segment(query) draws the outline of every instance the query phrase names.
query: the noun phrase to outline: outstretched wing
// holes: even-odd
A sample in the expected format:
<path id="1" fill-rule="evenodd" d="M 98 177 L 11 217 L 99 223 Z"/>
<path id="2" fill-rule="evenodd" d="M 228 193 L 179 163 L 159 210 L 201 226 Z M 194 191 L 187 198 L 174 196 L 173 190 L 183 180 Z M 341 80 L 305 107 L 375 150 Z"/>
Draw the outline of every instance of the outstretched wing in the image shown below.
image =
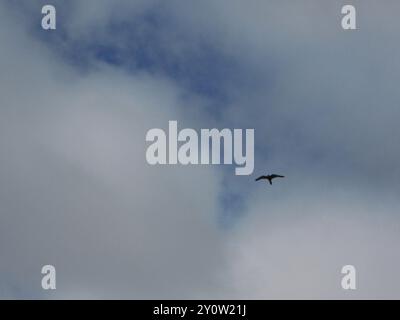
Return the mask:
<path id="1" fill-rule="evenodd" d="M 273 174 L 269 177 L 271 177 L 271 179 L 278 178 L 282 178 L 286 177 L 282 175 Z"/>
<path id="2" fill-rule="evenodd" d="M 254 180 L 257 181 L 264 179 L 268 179 L 268 177 L 264 175 L 262 176 L 261 176 Z"/>

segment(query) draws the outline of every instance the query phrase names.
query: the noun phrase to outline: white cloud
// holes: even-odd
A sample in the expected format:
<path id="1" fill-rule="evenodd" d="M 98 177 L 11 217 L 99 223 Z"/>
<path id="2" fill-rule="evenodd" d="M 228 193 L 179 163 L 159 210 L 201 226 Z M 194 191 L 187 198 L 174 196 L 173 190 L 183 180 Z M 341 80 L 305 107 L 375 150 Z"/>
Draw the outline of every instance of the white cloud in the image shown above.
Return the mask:
<path id="1" fill-rule="evenodd" d="M 301 192 L 282 187 L 277 190 L 260 190 L 252 199 L 253 204 L 247 218 L 233 235 L 229 242 L 228 258 L 231 262 L 229 272 L 235 298 L 264 299 L 357 299 L 364 298 L 393 299 L 400 297 L 400 282 L 396 271 L 400 266 L 400 257 L 396 248 L 399 241 L 399 224 L 396 215 L 399 209 L 398 200 L 381 194 L 371 194 L 368 201 L 355 190 L 345 188 L 339 191 L 324 190 L 317 180 L 313 180 L 316 187 L 305 186 Z M 348 264 L 355 265 L 357 272 L 357 291 L 346 291 L 341 288 L 341 268 Z"/>
<path id="2" fill-rule="evenodd" d="M 218 175 L 213 168 L 198 168 L 150 167 L 145 160 L 145 134 L 149 128 L 166 126 L 169 119 L 182 119 L 180 91 L 172 82 L 146 75 L 128 76 L 101 66 L 95 72 L 85 76 L 79 75 L 54 57 L 41 45 L 29 38 L 5 17 L 2 21 L 0 41 L 6 48 L 1 57 L 1 94 L 1 134 L 0 144 L 2 149 L 1 172 L 1 214 L 2 296 L 7 297 L 112 297 L 153 298 L 195 296 L 213 287 L 213 274 L 221 266 L 220 253 L 221 242 L 216 225 Z M 56 293 L 45 294 L 40 287 L 40 269 L 45 264 L 54 264 L 58 273 Z M 32 48 L 29 53 L 23 50 L 24 46 Z M 5 29 L 14 30 L 11 37 Z"/>

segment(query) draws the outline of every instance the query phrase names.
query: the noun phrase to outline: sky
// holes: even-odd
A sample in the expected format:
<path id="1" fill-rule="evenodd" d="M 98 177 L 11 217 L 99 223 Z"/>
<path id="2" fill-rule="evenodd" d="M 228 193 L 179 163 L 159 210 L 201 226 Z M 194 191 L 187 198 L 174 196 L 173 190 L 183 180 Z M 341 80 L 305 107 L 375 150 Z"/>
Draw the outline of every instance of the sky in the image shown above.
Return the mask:
<path id="1" fill-rule="evenodd" d="M 349 1 L 227 1 L 87 0 L 51 1 L 57 11 L 57 30 L 41 30 L 41 9 L 48 1 L 0 1 L 0 299 L 379 299 L 400 299 L 400 227 L 399 110 L 400 50 L 398 38 L 400 2 L 396 1 L 351 1 L 357 10 L 357 30 L 346 31 L 341 28 L 341 8 Z M 235 176 L 233 166 L 150 166 L 146 161 L 146 132 L 154 127 L 167 129 L 169 120 L 177 120 L 179 128 L 255 128 L 255 168 L 252 176 Z M 42 290 L 40 269 L 50 263 L 57 271 L 57 290 Z M 343 290 L 341 268 L 350 264 L 357 269 L 357 290 Z M 286 177 L 270 186 L 253 180 L 265 173 L 283 173 Z"/>

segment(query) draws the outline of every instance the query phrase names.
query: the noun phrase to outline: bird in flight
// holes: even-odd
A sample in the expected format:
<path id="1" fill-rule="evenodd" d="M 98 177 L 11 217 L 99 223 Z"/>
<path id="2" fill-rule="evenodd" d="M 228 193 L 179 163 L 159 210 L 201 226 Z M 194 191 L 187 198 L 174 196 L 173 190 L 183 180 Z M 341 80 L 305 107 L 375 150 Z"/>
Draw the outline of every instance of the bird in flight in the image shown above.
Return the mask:
<path id="1" fill-rule="evenodd" d="M 272 185 L 272 180 L 276 178 L 282 178 L 286 177 L 282 175 L 273 174 L 269 175 L 265 175 L 261 176 L 254 180 L 257 181 L 264 179 L 269 181 L 270 185 Z"/>

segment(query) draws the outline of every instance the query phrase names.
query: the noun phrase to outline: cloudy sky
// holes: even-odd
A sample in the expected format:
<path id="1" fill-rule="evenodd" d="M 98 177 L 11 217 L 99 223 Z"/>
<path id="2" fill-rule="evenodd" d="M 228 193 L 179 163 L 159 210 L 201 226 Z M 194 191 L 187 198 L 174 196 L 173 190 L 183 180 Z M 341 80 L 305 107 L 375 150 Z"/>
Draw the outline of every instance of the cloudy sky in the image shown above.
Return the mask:
<path id="1" fill-rule="evenodd" d="M 400 172 L 399 127 L 400 109 L 400 45 L 398 40 L 400 3 L 396 1 L 352 1 L 357 10 L 357 31 L 344 31 L 341 27 L 341 9 L 345 1 L 270 1 L 88 0 L 50 1 L 57 9 L 57 30 L 41 30 L 41 9 L 48 1 L 0 1 L 0 298 L 91 298 L 166 298 L 307 299 L 400 298 Z M 146 161 L 146 132 L 152 128 L 167 128 L 169 120 L 177 120 L 179 128 L 255 128 L 255 170 L 252 176 L 235 176 L 233 166 L 149 166 Z M 41 287 L 41 267 L 50 263 L 57 269 L 57 290 L 44 292 Z M 357 269 L 357 291 L 344 291 L 341 287 L 341 267 L 350 263 Z M 272 171 L 288 176 L 272 186 L 254 182 L 255 177 Z"/>

